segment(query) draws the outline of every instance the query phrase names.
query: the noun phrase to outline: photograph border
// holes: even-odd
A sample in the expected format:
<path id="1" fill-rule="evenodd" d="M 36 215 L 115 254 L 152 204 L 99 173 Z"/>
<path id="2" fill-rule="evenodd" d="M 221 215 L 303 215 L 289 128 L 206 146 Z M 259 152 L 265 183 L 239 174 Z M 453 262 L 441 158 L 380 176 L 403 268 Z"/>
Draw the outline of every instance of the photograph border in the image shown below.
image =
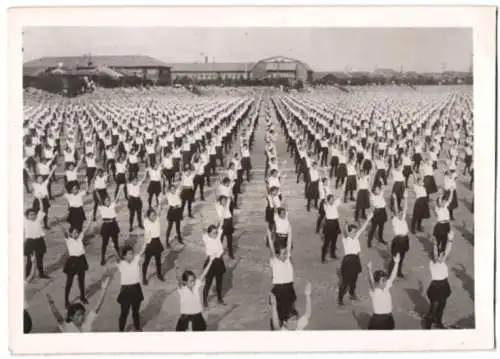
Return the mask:
<path id="1" fill-rule="evenodd" d="M 9 192 L 9 249 L 9 348 L 13 354 L 165 353 L 242 353 L 284 352 L 401 351 L 491 349 L 494 344 L 494 266 L 495 166 L 496 47 L 495 43 L 496 7 L 478 6 L 431 6 L 356 6 L 322 6 L 218 7 L 94 7 L 10 8 L 8 16 L 8 86 Z M 435 28 L 468 27 L 473 29 L 474 109 L 474 154 L 475 172 L 474 194 L 475 198 L 474 228 L 475 242 L 474 278 L 475 288 L 475 329 L 432 331 L 421 330 L 369 331 L 363 330 L 335 331 L 267 332 L 223 332 L 187 333 L 165 332 L 60 334 L 22 334 L 23 274 L 19 259 L 22 253 L 23 214 L 22 149 L 22 28 L 29 26 L 99 26 L 122 27 L 361 27 L 430 27 Z"/>

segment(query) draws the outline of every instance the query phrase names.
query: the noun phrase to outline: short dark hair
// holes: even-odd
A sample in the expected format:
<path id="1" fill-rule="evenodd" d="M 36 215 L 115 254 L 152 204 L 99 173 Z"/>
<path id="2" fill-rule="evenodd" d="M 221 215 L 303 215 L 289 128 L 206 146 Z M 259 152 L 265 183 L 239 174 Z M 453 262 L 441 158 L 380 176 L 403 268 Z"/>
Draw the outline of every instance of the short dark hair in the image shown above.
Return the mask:
<path id="1" fill-rule="evenodd" d="M 387 274 L 382 270 L 376 270 L 373 276 L 375 284 L 378 284 L 383 278 L 387 278 Z"/>
<path id="2" fill-rule="evenodd" d="M 73 303 L 68 306 L 67 313 L 66 322 L 70 323 L 72 319 L 72 318 L 78 311 L 82 311 L 85 312 L 86 310 L 82 303 Z"/>
<path id="3" fill-rule="evenodd" d="M 193 271 L 189 270 L 185 270 L 182 274 L 181 279 L 183 282 L 187 282 L 188 281 L 190 277 L 195 277 L 195 275 Z"/>
<path id="4" fill-rule="evenodd" d="M 130 245 L 124 245 L 121 250 L 122 257 L 125 257 L 129 251 L 132 251 L 133 253 L 133 247 Z"/>

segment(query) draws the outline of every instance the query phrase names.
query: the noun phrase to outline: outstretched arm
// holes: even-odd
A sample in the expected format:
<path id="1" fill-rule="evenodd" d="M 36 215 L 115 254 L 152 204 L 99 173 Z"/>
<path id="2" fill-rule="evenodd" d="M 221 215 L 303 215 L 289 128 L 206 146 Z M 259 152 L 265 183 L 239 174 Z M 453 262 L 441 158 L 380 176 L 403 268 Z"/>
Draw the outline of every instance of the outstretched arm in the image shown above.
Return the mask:
<path id="1" fill-rule="evenodd" d="M 58 324 L 62 324 L 64 323 L 64 319 L 63 317 L 57 308 L 54 301 L 50 295 L 51 294 L 46 294 L 46 295 L 51 311 L 55 318 Z"/>
<path id="2" fill-rule="evenodd" d="M 375 288 L 375 286 L 373 277 L 372 264 L 370 260 L 367 265 L 368 273 L 368 280 L 370 289 L 372 292 Z"/>
<path id="3" fill-rule="evenodd" d="M 99 298 L 96 305 L 94 309 L 94 312 L 97 314 L 100 310 L 104 301 L 105 296 L 106 296 L 108 286 L 109 284 L 110 278 L 109 276 L 105 278 L 101 284 L 101 289 L 100 293 Z"/>
<path id="4" fill-rule="evenodd" d="M 273 326 L 273 328 L 278 329 L 280 328 L 280 322 L 277 309 L 277 301 L 275 295 L 271 293 L 270 296 L 271 312 L 272 317 L 271 318 Z"/>
<path id="5" fill-rule="evenodd" d="M 392 271 L 388 280 L 387 280 L 385 288 L 390 288 L 392 285 L 397 275 L 398 267 L 399 267 L 400 257 L 399 252 L 394 258 L 393 256 L 394 265 Z"/>
<path id="6" fill-rule="evenodd" d="M 270 253 L 271 258 L 275 258 L 275 253 L 274 243 L 272 237 L 272 235 L 269 229 L 267 231 L 267 239 L 269 247 Z"/>

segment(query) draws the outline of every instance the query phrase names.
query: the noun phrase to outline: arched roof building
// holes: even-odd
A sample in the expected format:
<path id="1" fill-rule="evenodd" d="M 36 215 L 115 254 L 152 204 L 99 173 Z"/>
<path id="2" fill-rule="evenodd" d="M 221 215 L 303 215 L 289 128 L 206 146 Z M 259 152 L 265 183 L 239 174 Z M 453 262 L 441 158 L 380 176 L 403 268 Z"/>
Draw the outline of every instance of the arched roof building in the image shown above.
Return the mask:
<path id="1" fill-rule="evenodd" d="M 251 72 L 254 78 L 258 79 L 269 78 L 285 78 L 291 80 L 300 80 L 303 82 L 312 82 L 313 71 L 309 65 L 299 60 L 283 56 L 274 56 L 258 61 L 253 67 Z"/>

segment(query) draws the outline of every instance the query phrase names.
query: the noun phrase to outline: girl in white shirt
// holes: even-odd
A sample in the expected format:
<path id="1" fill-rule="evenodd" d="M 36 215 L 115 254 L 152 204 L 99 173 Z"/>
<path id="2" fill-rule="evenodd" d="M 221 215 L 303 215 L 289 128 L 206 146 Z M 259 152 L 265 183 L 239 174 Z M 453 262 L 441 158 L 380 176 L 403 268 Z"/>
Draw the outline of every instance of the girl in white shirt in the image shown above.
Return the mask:
<path id="1" fill-rule="evenodd" d="M 345 187 L 344 198 L 344 202 L 348 202 L 348 193 L 350 201 L 354 201 L 354 193 L 357 189 L 357 180 L 356 165 L 356 161 L 353 157 L 346 166 L 347 172 L 347 178 Z"/>
<path id="2" fill-rule="evenodd" d="M 428 158 L 426 162 L 424 163 L 422 167 L 423 173 L 423 184 L 427 193 L 427 197 L 437 192 L 438 189 L 436 183 L 434 175 L 434 167 L 433 167 L 431 158 Z"/>
<path id="3" fill-rule="evenodd" d="M 32 260 L 33 254 L 35 255 L 37 268 L 39 273 L 39 278 L 46 279 L 50 278 L 44 273 L 43 259 L 47 249 L 45 239 L 44 241 L 45 233 L 42 227 L 42 223 L 44 216 L 44 211 L 36 211 L 31 208 L 26 211 L 26 217 L 24 220 L 24 234 L 25 238 L 24 245 L 24 255 L 26 258 L 25 274 L 26 278 L 31 272 L 33 263 Z"/>
<path id="4" fill-rule="evenodd" d="M 433 253 L 434 255 L 429 264 L 429 267 L 431 275 L 431 282 L 427 291 L 427 296 L 430 302 L 429 311 L 426 317 L 425 326 L 427 329 L 431 329 L 434 323 L 438 329 L 444 329 L 442 321 L 443 314 L 446 304 L 448 298 L 451 294 L 451 289 L 448 280 L 448 266 L 446 262 L 450 254 L 453 243 L 453 232 L 450 232 L 446 250 L 439 253 L 437 241 L 433 241 Z"/>
<path id="5" fill-rule="evenodd" d="M 138 160 L 139 162 L 138 154 L 136 146 L 134 146 L 127 156 L 128 166 L 128 172 L 129 176 L 128 180 L 130 181 L 134 178 L 138 177 L 139 167 L 139 165 Z"/>
<path id="6" fill-rule="evenodd" d="M 233 248 L 233 236 L 234 228 L 232 215 L 229 208 L 229 201 L 228 197 L 224 196 L 219 196 L 216 205 L 216 209 L 219 222 L 222 224 L 221 229 L 222 229 L 221 240 L 222 242 L 224 238 L 227 239 L 227 244 L 228 254 L 231 259 L 234 259 Z"/>
<path id="7" fill-rule="evenodd" d="M 444 191 L 445 189 L 444 195 L 445 199 L 451 198 L 448 207 L 450 220 L 454 220 L 453 212 L 458 206 L 457 194 L 456 189 L 456 176 L 455 172 L 448 171 L 444 172 Z"/>
<path id="8" fill-rule="evenodd" d="M 372 215 L 370 230 L 368 234 L 368 248 L 372 248 L 372 241 L 375 233 L 378 228 L 378 241 L 383 244 L 388 244 L 383 238 L 384 227 L 387 220 L 387 216 L 386 203 L 384 197 L 384 193 L 385 187 L 375 187 L 374 191 L 371 194 L 370 200 L 374 208 L 373 211 L 373 217 Z"/>
<path id="9" fill-rule="evenodd" d="M 159 201 L 159 197 L 162 191 L 161 186 L 161 170 L 158 163 L 155 167 L 150 167 L 146 170 L 150 180 L 148 187 L 148 208 L 151 208 L 153 196 L 156 197 L 156 203 L 158 207 Z"/>
<path id="10" fill-rule="evenodd" d="M 187 203 L 188 212 L 189 218 L 194 218 L 192 214 L 192 204 L 194 200 L 194 181 L 195 173 L 191 169 L 190 165 L 187 164 L 185 169 L 181 175 L 181 183 L 182 189 L 181 193 L 182 207 L 182 216 Z"/>
<path id="11" fill-rule="evenodd" d="M 434 227 L 433 234 L 437 242 L 438 254 L 445 251 L 449 233 L 451 229 L 449 219 L 450 221 L 450 217 L 448 207 L 450 205 L 452 198 L 450 197 L 445 200 L 444 193 L 437 199 L 437 205 L 435 208 L 435 213 L 437 218 L 437 222 Z"/>
<path id="12" fill-rule="evenodd" d="M 144 222 L 144 226 L 145 230 L 144 235 L 144 239 L 146 243 L 145 256 L 142 268 L 143 280 L 143 285 L 148 285 L 147 273 L 147 269 L 152 258 L 154 257 L 156 266 L 156 272 L 157 278 L 163 283 L 165 280 L 161 270 L 161 256 L 164 249 L 160 239 L 161 233 L 160 219 L 161 211 L 161 205 L 155 209 L 150 209 Z"/>
<path id="13" fill-rule="evenodd" d="M 113 203 L 110 198 L 106 197 L 99 207 L 99 211 L 103 222 L 101 228 L 100 233 L 102 237 L 101 256 L 101 266 L 105 265 L 106 261 L 106 253 L 107 247 L 109 243 L 109 239 L 111 238 L 118 258 L 120 258 L 120 254 L 118 241 L 120 230 L 117 220 L 116 205 L 118 199 L 121 193 L 121 189 Z"/>
<path id="14" fill-rule="evenodd" d="M 118 269 L 120 273 L 121 288 L 117 300 L 121 307 L 119 319 L 119 331 L 124 332 L 128 314 L 132 308 L 132 313 L 133 323 L 136 331 L 142 331 L 140 323 L 140 306 L 144 298 L 140 282 L 140 261 L 145 252 L 147 243 L 145 241 L 138 255 L 134 253 L 133 246 L 127 245 L 122 248 L 121 255 L 123 259 L 118 264 Z"/>
<path id="15" fill-rule="evenodd" d="M 295 308 L 295 303 L 297 298 L 294 287 L 294 273 L 290 255 L 293 241 L 289 240 L 286 247 L 282 247 L 282 245 L 274 246 L 272 234 L 268 231 L 267 239 L 271 257 L 270 262 L 273 275 L 273 287 L 271 291 L 276 298 L 277 309 L 280 328 L 287 317 L 288 318 Z M 275 328 L 271 320 L 271 330 Z"/>
<path id="16" fill-rule="evenodd" d="M 403 210 L 395 213 L 392 222 L 394 237 L 391 243 L 391 254 L 393 258 L 398 254 L 400 259 L 399 264 L 397 270 L 397 277 L 403 278 L 402 270 L 404 258 L 409 249 L 408 225 L 406 221 L 407 207 L 407 194 L 406 190 L 403 196 L 404 200 L 403 206 Z M 394 265 L 392 260 L 389 265 L 389 272 L 391 272 Z"/>
<path id="17" fill-rule="evenodd" d="M 314 200 L 314 205 L 316 209 L 318 208 L 319 194 L 319 180 L 321 175 L 320 170 L 316 161 L 314 161 L 311 168 L 309 170 L 308 181 L 307 192 L 306 190 L 307 196 L 307 211 L 310 211 L 311 202 Z"/>
<path id="18" fill-rule="evenodd" d="M 221 238 L 223 233 L 222 226 L 222 222 L 218 227 L 214 225 L 210 225 L 204 233 L 202 239 L 204 244 L 207 257 L 203 266 L 204 270 L 207 270 L 205 282 L 203 290 L 203 304 L 205 308 L 208 308 L 208 295 L 214 279 L 215 281 L 217 299 L 219 304 L 224 305 L 222 292 L 223 276 L 226 270 L 226 267 L 223 258 L 224 250 Z"/>
<path id="19" fill-rule="evenodd" d="M 70 189 L 71 192 L 66 193 L 65 197 L 69 207 L 67 221 L 71 225 L 70 232 L 75 229 L 81 232 L 83 227 L 83 224 L 86 219 L 85 213 L 83 207 L 84 199 L 86 192 L 85 190 L 80 190 L 79 185 L 77 184 Z"/>
<path id="20" fill-rule="evenodd" d="M 193 194 L 195 198 L 198 187 L 200 191 L 200 200 L 205 201 L 204 195 L 205 175 L 205 163 L 203 163 L 199 155 L 195 154 L 192 159 L 192 165 L 195 174 L 193 182 L 194 183 Z"/>
<path id="21" fill-rule="evenodd" d="M 288 218 L 288 213 L 284 207 L 279 207 L 274 214 L 274 223 L 273 230 L 275 237 L 274 241 L 275 247 L 279 245 L 286 248 L 288 240 L 291 240 L 292 234 L 292 230 L 290 222 Z M 275 242 L 281 242 L 278 244 Z"/>
<path id="22" fill-rule="evenodd" d="M 355 221 L 357 222 L 361 215 L 361 219 L 366 219 L 366 211 L 370 206 L 370 193 L 369 191 L 370 175 L 363 172 L 364 173 L 358 173 L 358 177 L 357 181 L 359 186 L 356 196 L 355 215 Z"/>
<path id="23" fill-rule="evenodd" d="M 357 231 L 356 225 L 343 226 L 345 229 L 342 240 L 344 252 L 344 256 L 342 260 L 340 271 L 341 278 L 339 283 L 338 302 L 338 306 L 343 306 L 343 299 L 345 294 L 349 289 L 351 300 L 357 300 L 356 291 L 356 286 L 358 277 L 362 270 L 360 258 L 361 247 L 360 246 L 359 238 L 367 226 L 371 218 L 371 214 L 361 228 Z"/>
<path id="24" fill-rule="evenodd" d="M 411 225 L 411 230 L 414 234 L 418 229 L 419 233 L 423 231 L 422 226 L 422 220 L 430 218 L 430 213 L 428 195 L 426 189 L 422 184 L 421 177 L 416 177 L 415 182 L 413 188 L 416 197 L 414 205 L 412 218 Z"/>
<path id="25" fill-rule="evenodd" d="M 75 230 L 68 233 L 63 227 L 63 234 L 69 255 L 63 270 L 66 275 L 65 296 L 65 305 L 67 309 L 70 303 L 69 296 L 75 275 L 77 276 L 80 293 L 80 301 L 84 304 L 89 304 L 85 296 L 85 273 L 88 269 L 88 263 L 86 259 L 83 241 L 86 232 L 90 226 L 89 222 L 84 228 L 81 233 Z"/>
<path id="26" fill-rule="evenodd" d="M 120 155 L 115 165 L 116 167 L 116 180 L 115 197 L 117 196 L 118 192 L 122 187 L 123 189 L 124 195 L 126 200 L 128 200 L 127 181 L 126 177 L 127 169 L 127 163 L 126 158 L 124 155 Z"/>
<path id="27" fill-rule="evenodd" d="M 65 320 L 56 307 L 55 303 L 50 294 L 46 294 L 47 299 L 52 313 L 56 319 L 60 331 L 64 333 L 79 333 L 92 332 L 92 325 L 96 318 L 103 304 L 109 283 L 110 277 L 106 277 L 101 283 L 101 289 L 98 301 L 94 309 L 87 313 L 83 304 L 77 303 L 70 304 L 67 308 L 67 315 Z"/>
<path id="28" fill-rule="evenodd" d="M 206 275 L 211 268 L 214 258 L 210 257 L 208 262 L 203 271 L 197 279 L 196 276 L 191 270 L 186 270 L 182 272 L 180 268 L 175 263 L 175 268 L 177 280 L 177 286 L 180 304 L 180 314 L 181 314 L 176 326 L 176 331 L 187 331 L 191 324 L 191 331 L 205 331 L 207 327 L 205 319 L 203 316 L 202 311 L 201 295 L 200 291 L 205 282 Z"/>
<path id="29" fill-rule="evenodd" d="M 168 148 L 165 152 L 166 153 L 161 152 L 161 161 L 163 181 L 163 193 L 165 194 L 167 188 L 171 186 L 174 179 L 174 165 L 172 153 Z M 167 187 L 167 183 L 168 181 L 168 185 Z"/>
<path id="30" fill-rule="evenodd" d="M 397 274 L 397 268 L 399 264 L 399 255 L 393 258 L 395 265 L 389 277 L 383 270 L 378 270 L 373 273 L 371 260 L 367 265 L 368 271 L 368 278 L 370 289 L 369 293 L 371 297 L 373 309 L 373 314 L 369 322 L 368 327 L 369 330 L 395 330 L 395 325 L 392 313 L 392 300 L 390 290 Z"/>
<path id="31" fill-rule="evenodd" d="M 270 294 L 270 299 L 272 314 L 272 328 L 280 328 L 280 330 L 290 331 L 299 330 L 303 330 L 307 327 L 312 312 L 311 295 L 312 290 L 310 281 L 306 285 L 304 292 L 306 299 L 306 308 L 304 314 L 299 318 L 298 312 L 293 308 L 283 319 L 282 323 L 280 323 L 277 307 L 277 299 L 273 293 Z"/>
<path id="32" fill-rule="evenodd" d="M 96 160 L 94 155 L 91 151 L 86 154 L 85 160 L 86 164 L 86 168 L 87 186 L 91 187 L 90 186 L 96 174 L 96 168 L 97 170 L 96 164 Z"/>

